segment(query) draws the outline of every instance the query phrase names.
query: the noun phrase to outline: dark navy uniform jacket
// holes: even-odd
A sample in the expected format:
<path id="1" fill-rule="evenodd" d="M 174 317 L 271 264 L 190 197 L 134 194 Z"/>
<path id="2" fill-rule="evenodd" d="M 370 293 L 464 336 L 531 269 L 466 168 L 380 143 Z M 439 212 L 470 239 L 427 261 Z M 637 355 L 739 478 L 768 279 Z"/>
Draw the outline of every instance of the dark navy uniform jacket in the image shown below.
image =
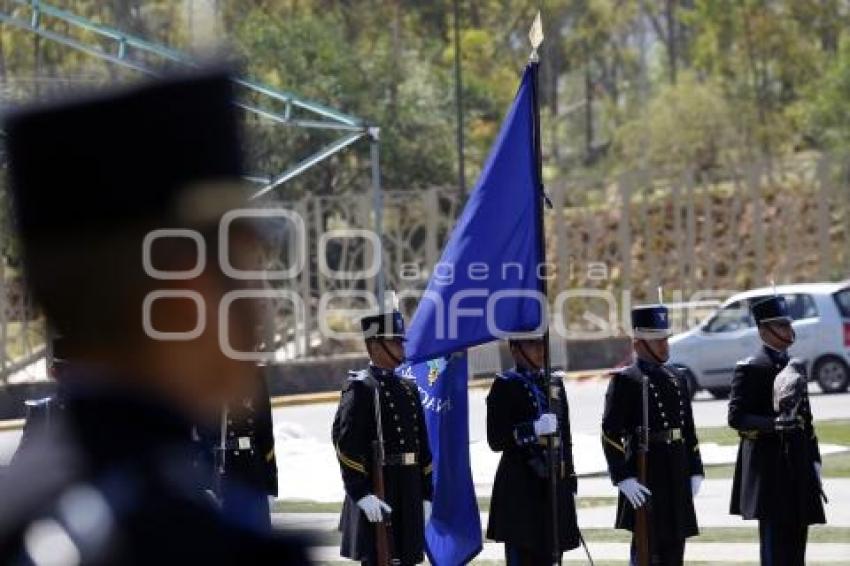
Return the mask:
<path id="1" fill-rule="evenodd" d="M 825 523 L 825 517 L 814 462 L 820 462 L 820 454 L 807 392 L 803 397 L 800 408 L 801 427 L 793 431 L 779 433 L 775 432 L 775 420 L 778 415 L 773 408 L 773 381 L 789 362 L 787 354 L 764 347 L 754 355 L 737 363 L 734 373 L 728 415 L 729 426 L 739 431 L 740 442 L 733 483 L 730 512 L 746 519 L 767 519 L 786 520 L 800 524 Z"/>
<path id="2" fill-rule="evenodd" d="M 558 500 L 559 552 L 579 547 L 579 533 L 577 525 L 574 496 L 577 486 L 573 461 L 569 409 L 565 390 L 562 381 L 558 388 L 558 408 L 551 410 L 543 373 L 520 370 L 511 370 L 497 376 L 487 397 L 487 431 L 488 443 L 493 450 L 502 453 L 494 481 L 487 532 L 488 538 L 531 549 L 542 554 L 551 554 L 552 540 L 549 520 L 551 503 L 546 439 L 535 436 L 533 422 L 544 412 L 556 412 L 559 428 L 556 438 L 559 454 Z"/>
<path id="3" fill-rule="evenodd" d="M 376 392 L 379 399 L 387 465 L 384 469 L 386 502 L 392 509 L 391 520 L 396 557 L 405 565 L 422 562 L 424 558 L 423 502 L 433 498 L 432 459 L 422 405 L 416 382 L 396 375 L 394 371 L 371 366 L 367 371 L 351 372 L 343 391 L 332 429 L 332 439 L 336 449 L 346 493 L 340 523 L 342 534 L 341 555 L 356 560 L 375 563 L 374 528 L 356 504 L 359 499 L 373 492 L 372 446 L 377 437 L 375 402 Z"/>
<path id="4" fill-rule="evenodd" d="M 248 524 L 267 528 L 271 526 L 268 496 L 278 496 L 278 481 L 272 415 L 269 394 L 265 378 L 259 375 L 258 386 L 253 395 L 231 405 L 226 414 L 224 449 L 224 473 L 222 477 L 218 457 L 222 457 L 222 423 L 220 417 L 212 427 L 200 427 L 198 431 L 206 465 L 215 467 L 210 486 L 217 494 L 221 501 L 224 513 L 230 517 Z"/>
<path id="5" fill-rule="evenodd" d="M 616 484 L 630 477 L 637 478 L 638 430 L 642 422 L 642 375 L 648 376 L 648 404 L 650 441 L 647 463 L 648 473 L 647 486 L 650 491 L 651 536 L 660 543 L 681 541 L 698 533 L 690 480 L 691 476 L 704 474 L 693 418 L 687 381 L 672 365 L 651 364 L 640 360 L 634 364 L 615 372 L 611 377 L 606 395 L 602 424 L 602 443 L 612 483 Z M 620 492 L 615 527 L 633 531 L 635 517 L 634 508 Z"/>

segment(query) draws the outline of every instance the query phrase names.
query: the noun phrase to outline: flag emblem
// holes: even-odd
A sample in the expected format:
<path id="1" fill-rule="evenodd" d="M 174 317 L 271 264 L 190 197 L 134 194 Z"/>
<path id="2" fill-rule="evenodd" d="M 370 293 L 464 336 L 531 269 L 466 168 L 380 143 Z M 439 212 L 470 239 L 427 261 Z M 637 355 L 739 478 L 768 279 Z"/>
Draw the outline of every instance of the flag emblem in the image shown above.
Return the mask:
<path id="1" fill-rule="evenodd" d="M 443 371 L 445 367 L 446 363 L 444 358 L 439 358 L 427 361 L 428 371 L 427 378 L 429 386 L 433 387 L 440 375 Z"/>

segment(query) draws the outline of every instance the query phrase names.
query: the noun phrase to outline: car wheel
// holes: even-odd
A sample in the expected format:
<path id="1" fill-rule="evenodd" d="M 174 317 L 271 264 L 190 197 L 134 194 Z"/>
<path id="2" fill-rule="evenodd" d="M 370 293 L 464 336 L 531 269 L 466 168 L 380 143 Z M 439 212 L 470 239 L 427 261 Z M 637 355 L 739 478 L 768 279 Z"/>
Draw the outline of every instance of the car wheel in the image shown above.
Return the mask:
<path id="1" fill-rule="evenodd" d="M 730 388 L 711 388 L 707 390 L 714 398 L 719 400 L 726 399 L 729 397 L 731 391 Z"/>
<path id="2" fill-rule="evenodd" d="M 813 371 L 813 378 L 818 382 L 819 386 L 824 393 L 839 393 L 847 390 L 850 379 L 850 370 L 844 361 L 836 356 L 824 356 L 815 363 Z"/>

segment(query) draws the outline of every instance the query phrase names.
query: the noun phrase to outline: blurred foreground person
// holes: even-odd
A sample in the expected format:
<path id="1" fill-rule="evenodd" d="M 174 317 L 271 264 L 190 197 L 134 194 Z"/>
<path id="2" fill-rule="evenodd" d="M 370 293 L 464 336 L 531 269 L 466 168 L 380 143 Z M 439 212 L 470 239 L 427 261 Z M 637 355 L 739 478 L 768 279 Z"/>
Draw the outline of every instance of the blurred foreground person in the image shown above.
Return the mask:
<path id="1" fill-rule="evenodd" d="M 808 397 L 804 362 L 790 358 L 787 351 L 796 339 L 785 299 L 781 296 L 771 296 L 753 302 L 750 308 L 764 346 L 755 355 L 738 362 L 734 372 L 728 412 L 728 424 L 739 432 L 740 442 L 733 482 L 730 512 L 746 519 L 758 519 L 761 563 L 766 566 L 802 566 L 805 562 L 808 525 L 825 523 L 820 474 L 821 460 Z"/>
<path id="2" fill-rule="evenodd" d="M 403 361 L 404 324 L 400 311 L 393 311 L 363 318 L 361 324 L 370 360 L 369 369 L 349 372 L 332 428 L 332 438 L 336 449 L 346 493 L 340 524 L 342 533 L 341 556 L 373 566 L 401 565 L 407 566 L 424 561 L 424 529 L 430 517 L 433 492 L 431 454 L 424 415 L 416 382 L 400 377 L 395 371 Z"/>
<path id="3" fill-rule="evenodd" d="M 559 532 L 559 553 L 578 548 L 580 541 L 575 505 L 577 482 L 573 461 L 569 412 L 565 388 L 561 380 L 557 388 L 557 406 L 550 406 L 547 378 L 542 370 L 544 363 L 544 343 L 541 337 L 510 340 L 510 349 L 516 367 L 497 376 L 487 397 L 487 438 L 491 449 L 502 453 L 494 481 L 487 532 L 488 539 L 505 542 L 505 559 L 508 566 L 540 566 L 553 564 L 552 544 L 550 478 L 547 448 L 548 437 L 555 435 L 555 447 L 558 453 L 558 485 L 557 517 Z"/>
<path id="4" fill-rule="evenodd" d="M 636 362 L 612 374 L 606 396 L 602 424 L 602 442 L 611 481 L 620 490 L 615 527 L 633 532 L 630 564 L 641 566 L 652 565 L 677 566 L 683 564 L 686 538 L 697 535 L 698 529 L 693 499 L 698 493 L 704 474 L 694 423 L 687 380 L 675 367 L 667 363 L 669 356 L 668 338 L 670 334 L 668 309 L 662 305 L 637 306 L 632 310 L 633 342 Z"/>
<path id="5" fill-rule="evenodd" d="M 225 277 L 218 260 L 219 242 L 228 252 L 229 263 L 237 269 L 257 241 L 257 230 L 235 222 L 218 240 L 221 215 L 245 201 L 237 181 L 241 171 L 236 118 L 228 75 L 208 71 L 100 97 L 19 112 L 8 118 L 5 125 L 14 205 L 28 283 L 33 296 L 74 354 L 74 362 L 63 374 L 64 411 L 51 430 L 13 464 L 0 489 L 0 564 L 306 564 L 302 546 L 296 541 L 227 522 L 203 491 L 204 475 L 197 470 L 192 428 L 217 416 L 223 404 L 250 394 L 257 367 L 225 354 L 219 343 L 219 329 L 234 351 L 251 351 L 255 343 L 256 313 L 249 301 L 235 301 L 221 320 L 218 307 L 229 291 L 241 289 L 246 283 Z"/>

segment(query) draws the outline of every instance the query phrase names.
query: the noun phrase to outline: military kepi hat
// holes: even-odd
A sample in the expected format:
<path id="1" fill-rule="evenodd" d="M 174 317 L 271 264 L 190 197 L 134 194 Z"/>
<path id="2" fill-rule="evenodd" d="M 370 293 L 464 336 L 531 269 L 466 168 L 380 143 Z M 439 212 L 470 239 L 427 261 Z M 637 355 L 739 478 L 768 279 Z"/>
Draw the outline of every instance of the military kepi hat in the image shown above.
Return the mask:
<path id="1" fill-rule="evenodd" d="M 105 94 L 16 110 L 5 117 L 6 144 L 18 228 L 25 242 L 44 237 L 51 239 L 82 233 L 99 234 L 121 228 L 126 222 L 155 218 L 171 217 L 188 225 L 217 221 L 222 213 L 235 207 L 234 193 L 242 193 L 231 183 L 227 192 L 220 181 L 237 180 L 243 173 L 230 73 L 225 69 L 208 69 Z M 182 198 L 204 184 L 218 187 L 215 196 L 196 194 L 194 200 Z"/>
<path id="2" fill-rule="evenodd" d="M 666 306 L 658 304 L 654 305 L 643 305 L 634 307 L 631 312 L 631 318 L 634 338 L 642 339 L 660 339 L 669 337 L 671 333 L 669 319 L 669 312 Z"/>
<path id="3" fill-rule="evenodd" d="M 405 332 L 404 324 L 404 320 L 401 313 L 397 310 L 367 316 L 361 319 L 361 329 L 366 339 L 374 338 L 389 339 L 398 339 L 405 340 L 404 336 Z"/>
<path id="4" fill-rule="evenodd" d="M 792 320 L 790 316 L 786 300 L 784 296 L 778 295 L 771 296 L 754 300 L 751 305 L 751 313 L 757 325 L 773 322 L 786 322 L 790 323 Z"/>

